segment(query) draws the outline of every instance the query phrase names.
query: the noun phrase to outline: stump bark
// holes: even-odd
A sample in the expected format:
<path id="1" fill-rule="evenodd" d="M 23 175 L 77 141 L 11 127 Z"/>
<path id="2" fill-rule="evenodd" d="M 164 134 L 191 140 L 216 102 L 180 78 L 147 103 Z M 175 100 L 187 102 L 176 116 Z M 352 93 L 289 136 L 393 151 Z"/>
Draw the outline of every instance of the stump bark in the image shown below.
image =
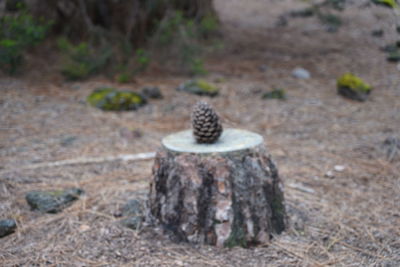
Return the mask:
<path id="1" fill-rule="evenodd" d="M 156 156 L 153 168 L 153 175 L 150 185 L 147 220 L 162 227 L 165 231 L 174 236 L 174 240 L 228 247 L 239 246 L 247 247 L 254 244 L 267 242 L 273 235 L 280 233 L 285 229 L 286 217 L 282 184 L 275 166 L 267 152 L 260 135 L 246 131 L 234 129 L 226 129 L 217 143 L 209 145 L 205 144 L 196 144 L 191 131 L 178 132 L 163 139 L 162 146 Z"/>

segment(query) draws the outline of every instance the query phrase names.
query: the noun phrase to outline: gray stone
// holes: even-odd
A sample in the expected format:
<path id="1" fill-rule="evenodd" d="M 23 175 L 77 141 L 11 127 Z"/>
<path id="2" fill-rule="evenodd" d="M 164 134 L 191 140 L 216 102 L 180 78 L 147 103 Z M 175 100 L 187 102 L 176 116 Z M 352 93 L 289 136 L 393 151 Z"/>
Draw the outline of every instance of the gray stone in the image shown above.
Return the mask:
<path id="1" fill-rule="evenodd" d="M 0 220 L 0 238 L 8 235 L 14 233 L 17 227 L 15 220 L 11 219 L 3 219 L 5 220 Z"/>
<path id="2" fill-rule="evenodd" d="M 326 172 L 324 176 L 328 178 L 334 178 L 335 176 L 333 172 L 334 171 L 328 170 L 330 171 Z"/>
<path id="3" fill-rule="evenodd" d="M 306 226 L 309 221 L 309 219 L 306 212 L 303 210 L 299 208 L 294 206 L 288 205 L 287 208 L 287 212 L 289 216 L 291 226 L 296 230 L 300 232 L 304 232 L 306 230 Z"/>
<path id="4" fill-rule="evenodd" d="M 133 230 L 137 230 L 140 229 L 143 223 L 144 219 L 144 202 L 141 200 L 135 199 L 131 199 L 122 207 L 121 214 L 124 218 L 119 221 L 120 224 Z"/>
<path id="5" fill-rule="evenodd" d="M 305 69 L 301 68 L 295 68 L 292 73 L 293 76 L 300 79 L 307 79 L 311 78 L 310 72 Z"/>
<path id="6" fill-rule="evenodd" d="M 61 211 L 66 207 L 71 205 L 75 200 L 79 199 L 79 196 L 85 192 L 81 189 L 77 188 L 72 188 L 66 190 L 44 191 L 31 191 L 26 194 L 26 200 L 27 202 L 33 210 L 38 210 L 42 212 L 51 213 L 57 213 Z"/>
<path id="7" fill-rule="evenodd" d="M 121 220 L 120 219 L 120 224 L 124 226 L 125 227 L 129 228 L 133 230 L 137 230 L 140 229 L 143 224 L 144 220 L 144 217 L 142 216 L 132 216 L 125 218 Z"/>
<path id="8" fill-rule="evenodd" d="M 163 96 L 159 88 L 160 87 L 144 87 L 141 91 L 141 93 L 144 97 L 152 99 L 162 99 L 163 97 Z"/>
<path id="9" fill-rule="evenodd" d="M 78 137 L 74 136 L 70 136 L 62 138 L 61 142 L 60 140 L 60 145 L 64 147 L 67 147 L 72 145 L 77 141 Z"/>
<path id="10" fill-rule="evenodd" d="M 122 216 L 133 216 L 142 215 L 143 213 L 143 205 L 142 201 L 135 199 L 131 199 L 123 206 L 122 211 Z"/>
<path id="11" fill-rule="evenodd" d="M 382 37 L 384 35 L 384 31 L 381 29 L 376 29 L 372 31 L 371 34 L 373 37 Z"/>

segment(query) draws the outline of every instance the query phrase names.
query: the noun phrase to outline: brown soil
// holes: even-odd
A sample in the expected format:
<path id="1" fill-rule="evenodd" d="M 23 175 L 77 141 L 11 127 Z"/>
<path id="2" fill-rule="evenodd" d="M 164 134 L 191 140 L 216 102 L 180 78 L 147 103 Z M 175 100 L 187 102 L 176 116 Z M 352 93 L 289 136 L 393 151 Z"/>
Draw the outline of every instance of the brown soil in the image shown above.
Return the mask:
<path id="1" fill-rule="evenodd" d="M 18 221 L 18 231 L 0 240 L 0 266 L 328 266 L 400 266 L 400 160 L 387 161 L 381 144 L 386 138 L 400 135 L 400 73 L 397 65 L 387 63 L 379 47 L 396 39 L 393 23 L 393 14 L 383 8 L 351 6 L 341 15 L 345 23 L 338 33 L 327 33 L 316 19 L 293 18 L 287 27 L 276 27 L 274 23 L 280 14 L 303 5 L 293 0 L 263 1 L 217 0 L 216 5 L 224 23 L 225 51 L 209 58 L 207 66 L 211 73 L 205 78 L 221 87 L 221 96 L 207 100 L 218 110 L 226 126 L 248 129 L 263 134 L 267 146 L 278 167 L 285 184 L 285 196 L 291 222 L 289 229 L 269 243 L 248 249 L 239 248 L 227 249 L 174 243 L 150 231 L 138 232 L 120 226 L 115 215 L 123 204 L 147 191 L 153 161 L 122 162 L 116 161 L 94 164 L 28 169 L 32 164 L 84 157 L 99 157 L 155 151 L 162 137 L 169 133 L 187 128 L 189 124 L 188 111 L 196 101 L 203 98 L 178 92 L 175 87 L 188 77 L 149 72 L 137 78 L 136 83 L 122 86 L 101 78 L 79 83 L 68 83 L 57 78 L 41 78 L 40 71 L 34 71 L 25 78 L 0 78 L 0 219 L 11 217 Z M 104 84 L 137 90 L 146 85 L 159 85 L 165 97 L 134 112 L 102 112 L 85 104 L 85 98 L 95 88 Z M 82 187 L 86 192 L 86 196 L 58 215 L 42 214 L 30 210 L 24 198 L 29 190 L 74 187 Z M 339 75 L 350 71 L 363 78 L 375 88 L 369 100 L 363 103 L 346 100 L 336 94 L 335 80 Z M 261 99 L 261 92 L 273 87 L 285 88 L 289 97 L 286 101 Z M 313 78 L 301 81 L 291 76 L 291 72 L 297 66 L 309 69 Z M 376 28 L 385 28 L 384 38 L 371 37 L 370 31 Z M 346 166 L 342 172 L 333 171 L 333 179 L 324 175 L 336 165 Z M 261 65 L 267 65 L 267 71 L 258 70 Z"/>

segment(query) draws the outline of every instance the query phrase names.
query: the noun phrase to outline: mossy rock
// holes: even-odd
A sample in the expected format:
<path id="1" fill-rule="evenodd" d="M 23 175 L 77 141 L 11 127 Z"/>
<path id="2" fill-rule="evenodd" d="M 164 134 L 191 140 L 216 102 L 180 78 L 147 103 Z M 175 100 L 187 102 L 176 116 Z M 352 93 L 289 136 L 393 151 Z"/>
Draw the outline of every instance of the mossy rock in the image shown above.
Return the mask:
<path id="1" fill-rule="evenodd" d="M 213 97 L 219 95 L 219 90 L 220 89 L 204 80 L 198 79 L 194 79 L 196 80 L 190 80 L 180 85 L 177 89 L 178 91 L 182 91 L 198 95 L 202 95 L 209 96 Z"/>
<path id="2" fill-rule="evenodd" d="M 372 87 L 368 84 L 358 77 L 350 73 L 347 73 L 343 75 L 337 80 L 337 86 L 338 94 L 339 94 L 347 98 L 359 101 L 365 101 L 372 90 Z"/>
<path id="3" fill-rule="evenodd" d="M 33 210 L 38 210 L 42 212 L 49 213 L 57 213 L 61 211 L 66 207 L 71 205 L 75 200 L 79 199 L 80 195 L 84 194 L 84 190 L 77 188 L 73 188 L 65 190 L 45 191 L 32 191 L 26 194 L 26 200 L 27 202 Z"/>
<path id="4" fill-rule="evenodd" d="M 378 5 L 380 5 L 391 8 L 397 8 L 398 6 L 397 2 L 395 1 L 397 0 L 372 0 L 372 2 Z"/>
<path id="5" fill-rule="evenodd" d="M 284 90 L 280 88 L 276 88 L 272 90 L 263 94 L 262 97 L 264 99 L 274 99 L 285 100 L 286 98 L 286 94 Z"/>
<path id="6" fill-rule="evenodd" d="M 98 88 L 91 94 L 87 98 L 87 102 L 91 105 L 100 109 L 107 111 L 122 111 L 135 110 L 140 107 L 146 104 L 145 98 L 141 95 L 137 93 L 128 91 L 119 91 L 114 88 L 104 87 L 106 88 Z"/>

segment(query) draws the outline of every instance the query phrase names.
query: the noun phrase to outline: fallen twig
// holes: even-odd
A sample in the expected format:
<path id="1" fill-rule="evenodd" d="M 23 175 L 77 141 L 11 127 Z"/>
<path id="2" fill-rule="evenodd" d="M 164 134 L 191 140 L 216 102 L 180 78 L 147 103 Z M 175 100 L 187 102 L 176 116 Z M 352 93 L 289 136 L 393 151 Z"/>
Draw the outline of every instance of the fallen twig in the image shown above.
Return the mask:
<path id="1" fill-rule="evenodd" d="M 148 153 L 128 154 L 118 155 L 114 156 L 98 157 L 84 157 L 72 159 L 63 160 L 51 162 L 47 162 L 39 163 L 20 167 L 16 170 L 25 170 L 43 168 L 47 168 L 64 166 L 73 165 L 80 165 L 98 163 L 108 162 L 115 161 L 132 161 L 147 160 L 151 159 L 155 157 L 155 152 L 146 152 Z M 7 170 L 7 169 L 0 172 L 9 172 L 15 170 Z"/>

